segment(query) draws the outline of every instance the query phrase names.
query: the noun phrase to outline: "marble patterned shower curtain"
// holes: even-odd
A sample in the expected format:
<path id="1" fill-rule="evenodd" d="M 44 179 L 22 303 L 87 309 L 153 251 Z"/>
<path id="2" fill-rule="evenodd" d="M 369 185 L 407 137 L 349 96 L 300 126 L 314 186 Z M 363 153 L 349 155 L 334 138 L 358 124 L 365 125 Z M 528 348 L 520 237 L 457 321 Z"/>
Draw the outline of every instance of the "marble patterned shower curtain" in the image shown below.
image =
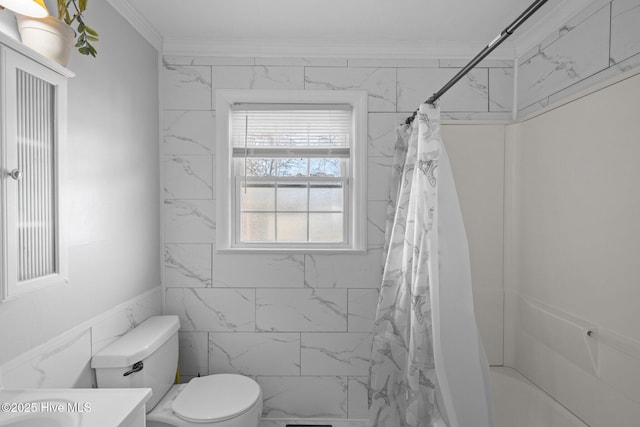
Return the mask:
<path id="1" fill-rule="evenodd" d="M 492 427 L 494 423 L 488 383 L 488 365 L 477 332 L 473 307 L 467 240 L 449 162 L 440 134 L 440 109 L 425 104 L 421 106 L 413 125 L 402 125 L 397 131 L 398 137 L 394 161 L 385 240 L 385 264 L 377 311 L 371 358 L 369 391 L 370 419 L 372 427 Z"/>

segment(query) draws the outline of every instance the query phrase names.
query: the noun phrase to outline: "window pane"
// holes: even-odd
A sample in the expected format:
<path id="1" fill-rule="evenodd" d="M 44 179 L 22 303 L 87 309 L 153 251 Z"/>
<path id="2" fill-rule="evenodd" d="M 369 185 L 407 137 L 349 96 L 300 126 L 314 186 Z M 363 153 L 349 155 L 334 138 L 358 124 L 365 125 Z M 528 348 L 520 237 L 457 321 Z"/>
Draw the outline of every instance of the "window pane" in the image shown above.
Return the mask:
<path id="1" fill-rule="evenodd" d="M 284 159 L 277 159 L 278 169 L 278 176 L 307 176 L 308 172 L 308 159 L 301 159 L 288 158 Z"/>
<path id="2" fill-rule="evenodd" d="M 280 242 L 287 241 L 294 242 L 307 241 L 307 217 L 306 213 L 278 213 L 277 220 L 277 240 Z"/>
<path id="3" fill-rule="evenodd" d="M 275 211 L 275 189 L 273 183 L 258 184 L 254 183 L 246 183 L 242 182 L 240 190 L 241 204 L 241 210 L 244 211 L 254 210 L 263 211 Z"/>
<path id="4" fill-rule="evenodd" d="M 310 159 L 309 170 L 310 176 L 324 176 L 337 177 L 342 176 L 341 171 L 341 160 L 336 158 L 324 158 L 320 159 Z"/>
<path id="5" fill-rule="evenodd" d="M 325 183 L 321 184 L 312 184 L 310 190 L 309 211 L 343 211 L 343 192 L 342 183 Z"/>
<path id="6" fill-rule="evenodd" d="M 275 176 L 277 163 L 275 159 L 271 159 L 248 158 L 246 161 L 246 176 Z M 242 166 L 241 166 L 239 171 L 241 176 L 245 174 Z"/>
<path id="7" fill-rule="evenodd" d="M 309 237 L 310 241 L 319 242 L 341 242 L 343 239 L 343 213 L 311 213 L 309 216 Z"/>
<path id="8" fill-rule="evenodd" d="M 288 184 L 278 183 L 277 204 L 277 211 L 307 211 L 307 187 L 306 183 L 286 183 Z"/>
<path id="9" fill-rule="evenodd" d="M 241 234 L 241 240 L 245 242 L 271 242 L 275 240 L 275 213 L 252 213 L 242 213 Z"/>

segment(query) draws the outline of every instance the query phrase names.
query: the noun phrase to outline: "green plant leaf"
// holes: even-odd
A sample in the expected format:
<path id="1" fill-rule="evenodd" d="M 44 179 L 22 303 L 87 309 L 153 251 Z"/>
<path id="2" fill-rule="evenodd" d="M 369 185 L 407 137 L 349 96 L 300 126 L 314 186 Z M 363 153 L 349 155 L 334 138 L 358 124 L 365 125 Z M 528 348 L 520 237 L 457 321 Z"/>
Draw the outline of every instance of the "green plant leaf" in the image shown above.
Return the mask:
<path id="1" fill-rule="evenodd" d="M 80 23 L 77 28 L 79 33 L 84 33 L 86 31 L 86 27 L 84 23 Z"/>
<path id="2" fill-rule="evenodd" d="M 85 55 L 89 55 L 90 53 L 90 52 L 89 48 L 85 46 L 86 47 L 81 47 L 78 49 L 81 54 Z"/>
<path id="3" fill-rule="evenodd" d="M 57 0 L 58 18 L 58 19 L 62 20 L 64 16 L 64 12 L 65 12 L 67 8 L 66 7 L 65 0 Z"/>
<path id="4" fill-rule="evenodd" d="M 88 35 L 86 36 L 87 40 L 96 42 L 100 40 L 98 39 L 100 38 L 96 37 L 90 35 Z"/>
<path id="5" fill-rule="evenodd" d="M 82 12 L 86 10 L 88 0 L 79 0 L 78 5 L 79 11 Z"/>
<path id="6" fill-rule="evenodd" d="M 93 46 L 89 44 L 88 46 L 89 50 L 90 53 L 92 57 L 96 57 L 97 53 L 97 52 Z"/>
<path id="7" fill-rule="evenodd" d="M 99 36 L 97 32 L 93 29 L 85 25 L 86 32 L 92 35 L 97 37 Z"/>

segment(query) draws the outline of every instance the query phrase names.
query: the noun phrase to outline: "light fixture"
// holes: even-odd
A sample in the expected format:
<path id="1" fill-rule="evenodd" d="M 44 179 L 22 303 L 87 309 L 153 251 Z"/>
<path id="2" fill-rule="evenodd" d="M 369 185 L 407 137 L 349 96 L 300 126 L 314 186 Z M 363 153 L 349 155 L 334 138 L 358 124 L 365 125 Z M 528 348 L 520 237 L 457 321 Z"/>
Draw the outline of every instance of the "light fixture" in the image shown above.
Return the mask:
<path id="1" fill-rule="evenodd" d="M 43 0 L 0 0 L 0 9 L 5 8 L 10 10 L 18 14 L 30 17 L 39 18 L 45 17 L 49 15 Z"/>

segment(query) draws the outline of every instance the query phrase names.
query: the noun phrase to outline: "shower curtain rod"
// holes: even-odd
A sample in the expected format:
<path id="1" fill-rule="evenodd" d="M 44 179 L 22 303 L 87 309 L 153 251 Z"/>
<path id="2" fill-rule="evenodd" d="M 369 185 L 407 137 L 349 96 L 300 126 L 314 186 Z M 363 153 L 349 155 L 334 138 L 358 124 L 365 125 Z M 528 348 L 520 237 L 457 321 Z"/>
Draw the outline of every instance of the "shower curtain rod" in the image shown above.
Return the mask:
<path id="1" fill-rule="evenodd" d="M 482 60 L 487 56 L 505 40 L 523 23 L 545 4 L 549 0 L 536 0 L 515 20 L 497 36 L 461 70 L 448 82 L 438 91 L 431 96 L 425 103 L 432 105 L 446 92 L 453 86 L 472 69 Z M 405 123 L 410 125 L 417 113 L 417 109 L 412 115 L 406 119 Z"/>

